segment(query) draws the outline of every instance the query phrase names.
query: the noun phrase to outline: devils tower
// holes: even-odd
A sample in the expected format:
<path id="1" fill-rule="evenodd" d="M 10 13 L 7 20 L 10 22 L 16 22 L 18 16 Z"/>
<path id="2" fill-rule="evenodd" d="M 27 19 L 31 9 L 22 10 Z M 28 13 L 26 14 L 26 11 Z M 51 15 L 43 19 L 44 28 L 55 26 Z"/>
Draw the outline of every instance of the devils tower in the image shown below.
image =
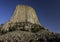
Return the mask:
<path id="1" fill-rule="evenodd" d="M 29 22 L 33 24 L 37 24 L 42 25 L 40 24 L 35 11 L 33 8 L 26 5 L 17 5 L 15 10 L 11 18 L 3 27 L 3 29 L 4 29 L 8 28 L 10 23 L 22 22 L 26 22 L 24 23 Z"/>
<path id="2" fill-rule="evenodd" d="M 41 25 L 36 14 L 36 12 L 32 7 L 25 5 L 17 5 L 10 20 L 4 24 L 0 26 L 0 42 L 60 42 L 60 34 L 52 32 L 51 32 L 47 29 Z"/>
<path id="3" fill-rule="evenodd" d="M 35 24 L 39 24 L 38 19 L 36 15 L 36 14 L 35 10 L 31 7 L 23 5 L 19 5 L 17 6 L 16 7 L 16 8 L 11 19 L 11 22 L 14 22 L 12 23 L 17 22 L 27 22 L 27 21 L 32 23 Z"/>

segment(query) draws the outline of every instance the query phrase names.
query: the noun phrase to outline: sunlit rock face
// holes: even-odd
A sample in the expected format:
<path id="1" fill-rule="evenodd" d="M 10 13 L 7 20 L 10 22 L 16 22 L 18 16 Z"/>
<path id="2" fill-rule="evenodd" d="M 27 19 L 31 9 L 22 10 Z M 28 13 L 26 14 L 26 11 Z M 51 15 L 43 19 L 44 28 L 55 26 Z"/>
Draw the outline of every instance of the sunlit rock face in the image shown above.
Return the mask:
<path id="1" fill-rule="evenodd" d="M 14 23 L 17 22 L 26 22 L 26 21 L 30 22 L 34 24 L 39 24 L 38 19 L 36 15 L 36 13 L 34 9 L 32 7 L 23 5 L 19 5 L 17 6 L 16 7 L 16 8 L 10 21 Z"/>
<path id="2" fill-rule="evenodd" d="M 9 26 L 10 23 L 23 22 L 28 22 L 34 24 L 39 24 L 40 26 L 40 24 L 37 17 L 35 10 L 31 7 L 26 5 L 17 5 L 11 18 L 8 22 L 4 24 L 3 29 L 4 29 L 9 28 L 10 24 Z M 8 30 L 9 29 L 7 29 L 7 30 Z"/>

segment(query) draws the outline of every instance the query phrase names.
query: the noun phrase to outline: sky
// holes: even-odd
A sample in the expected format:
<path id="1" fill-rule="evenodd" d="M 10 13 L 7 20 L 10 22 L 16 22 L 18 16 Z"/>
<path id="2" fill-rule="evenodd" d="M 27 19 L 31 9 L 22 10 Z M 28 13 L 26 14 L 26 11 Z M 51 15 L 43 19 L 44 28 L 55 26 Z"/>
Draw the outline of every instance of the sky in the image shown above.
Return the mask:
<path id="1" fill-rule="evenodd" d="M 0 0 L 0 24 L 3 24 L 8 21 L 11 17 L 13 13 L 16 6 L 16 5 L 21 4 L 30 6 L 34 8 L 38 17 L 39 21 L 42 25 L 48 29 L 50 30 L 48 31 L 57 32 L 55 33 L 60 33 L 60 0 Z"/>

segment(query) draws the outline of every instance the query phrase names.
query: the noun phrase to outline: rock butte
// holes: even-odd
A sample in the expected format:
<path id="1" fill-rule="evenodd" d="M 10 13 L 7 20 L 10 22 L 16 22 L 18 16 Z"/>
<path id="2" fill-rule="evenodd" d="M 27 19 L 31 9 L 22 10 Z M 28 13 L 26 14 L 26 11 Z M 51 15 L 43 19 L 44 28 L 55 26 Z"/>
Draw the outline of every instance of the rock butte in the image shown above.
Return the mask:
<path id="1" fill-rule="evenodd" d="M 3 28 L 4 30 L 9 27 L 9 23 L 13 23 L 20 22 L 29 22 L 33 24 L 37 24 L 41 25 L 38 20 L 35 10 L 31 7 L 26 5 L 17 5 L 15 10 L 10 20 L 3 25 Z"/>
<path id="2" fill-rule="evenodd" d="M 41 26 L 41 24 L 39 22 L 34 9 L 28 6 L 23 5 L 20 5 L 16 6 L 16 8 L 10 20 L 3 25 L 0 26 L 0 42 L 60 42 L 60 34 L 55 33 L 51 32 L 47 29 L 44 28 L 46 27 Z"/>
<path id="3" fill-rule="evenodd" d="M 26 21 L 30 22 L 34 24 L 39 24 L 38 19 L 36 15 L 35 10 L 31 7 L 23 5 L 19 5 L 17 6 L 16 7 L 16 8 L 12 17 L 10 21 L 14 23 L 17 22 L 26 22 Z"/>

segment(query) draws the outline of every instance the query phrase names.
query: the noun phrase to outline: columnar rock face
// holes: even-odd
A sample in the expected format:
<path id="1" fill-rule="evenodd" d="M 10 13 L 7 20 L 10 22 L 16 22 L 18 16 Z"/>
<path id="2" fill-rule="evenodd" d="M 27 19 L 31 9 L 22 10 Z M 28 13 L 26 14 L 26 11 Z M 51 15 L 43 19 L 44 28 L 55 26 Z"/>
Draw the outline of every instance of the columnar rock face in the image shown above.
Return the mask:
<path id="1" fill-rule="evenodd" d="M 34 9 L 28 6 L 22 5 L 18 5 L 18 7 L 17 5 L 13 15 L 11 19 L 11 22 L 15 22 L 13 23 L 18 22 L 26 22 L 26 21 L 30 22 L 34 24 L 39 24 L 38 19 L 37 17 Z"/>
<path id="2" fill-rule="evenodd" d="M 35 11 L 32 7 L 24 5 L 17 5 L 15 10 L 11 18 L 8 22 L 4 24 L 3 28 L 5 29 L 9 27 L 9 23 L 13 23 L 20 22 L 29 22 L 33 24 L 39 24 L 40 26 L 40 23 L 39 22 Z"/>

